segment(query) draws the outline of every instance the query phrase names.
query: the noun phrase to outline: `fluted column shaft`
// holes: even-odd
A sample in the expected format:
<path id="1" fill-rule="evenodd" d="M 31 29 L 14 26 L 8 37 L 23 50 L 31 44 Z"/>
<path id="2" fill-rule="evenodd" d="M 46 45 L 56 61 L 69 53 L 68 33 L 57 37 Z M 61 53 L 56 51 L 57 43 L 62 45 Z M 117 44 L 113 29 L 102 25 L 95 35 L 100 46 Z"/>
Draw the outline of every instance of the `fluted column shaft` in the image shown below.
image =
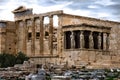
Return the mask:
<path id="1" fill-rule="evenodd" d="M 15 22 L 16 28 L 16 53 L 17 53 L 20 51 L 18 50 L 19 46 L 19 35 L 18 37 L 19 33 L 18 35 L 19 31 L 18 28 L 19 30 L 18 26 L 19 28 L 19 22 L 17 21 Z"/>
<path id="2" fill-rule="evenodd" d="M 39 41 L 40 51 L 40 55 L 43 55 L 44 50 L 43 52 L 44 48 L 44 41 L 43 43 L 44 39 L 43 41 L 44 37 L 43 39 L 44 34 L 43 25 L 44 17 L 40 17 L 39 20 L 40 18 L 40 33 L 39 31 L 40 35 Z"/>
<path id="3" fill-rule="evenodd" d="M 32 53 L 31 56 L 35 56 L 35 20 L 33 19 L 31 19 L 32 23 L 32 40 L 31 49 Z"/>
<path id="4" fill-rule="evenodd" d="M 50 22 L 49 25 L 49 45 L 50 53 L 52 56 L 53 52 L 53 15 L 52 15 L 50 16 L 49 17 Z"/>
<path id="5" fill-rule="evenodd" d="M 25 19 L 24 22 L 24 39 L 23 44 L 24 42 L 23 49 L 25 54 L 27 54 L 27 23 Z"/>

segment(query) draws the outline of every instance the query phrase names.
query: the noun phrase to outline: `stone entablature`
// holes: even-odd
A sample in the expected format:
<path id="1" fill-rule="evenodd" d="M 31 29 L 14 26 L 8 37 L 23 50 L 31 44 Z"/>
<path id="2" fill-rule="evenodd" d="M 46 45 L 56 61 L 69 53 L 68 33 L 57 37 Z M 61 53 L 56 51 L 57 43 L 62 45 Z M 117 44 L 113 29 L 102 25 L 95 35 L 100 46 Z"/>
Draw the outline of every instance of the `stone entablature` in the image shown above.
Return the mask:
<path id="1" fill-rule="evenodd" d="M 100 26 L 113 27 L 113 26 L 116 27 L 120 25 L 120 22 L 111 21 L 107 20 L 103 20 L 95 18 L 88 17 L 75 15 L 63 13 L 65 14 L 62 15 L 63 19 L 62 17 L 63 23 L 62 21 L 62 26 L 71 25 L 83 24 L 86 23 L 90 25 Z"/>
<path id="2" fill-rule="evenodd" d="M 95 32 L 93 31 L 99 32 L 103 32 L 110 33 L 111 27 L 101 26 L 93 25 L 84 23 L 82 24 L 78 24 L 72 25 L 62 26 L 63 30 L 64 31 L 77 30 L 87 30 L 92 31 Z"/>

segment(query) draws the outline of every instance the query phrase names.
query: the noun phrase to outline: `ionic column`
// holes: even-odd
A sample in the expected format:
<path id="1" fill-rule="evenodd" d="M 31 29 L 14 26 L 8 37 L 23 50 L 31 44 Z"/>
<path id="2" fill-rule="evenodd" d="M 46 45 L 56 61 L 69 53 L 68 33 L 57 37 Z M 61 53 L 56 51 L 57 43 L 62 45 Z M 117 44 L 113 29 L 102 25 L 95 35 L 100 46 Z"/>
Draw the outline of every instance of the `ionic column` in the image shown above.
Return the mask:
<path id="1" fill-rule="evenodd" d="M 75 43 L 74 34 L 72 30 L 71 32 L 71 36 L 70 34 L 71 42 L 71 47 L 72 49 L 75 48 Z"/>
<path id="2" fill-rule="evenodd" d="M 63 39 L 62 34 L 62 26 L 61 28 L 62 24 L 62 20 L 63 22 L 62 18 L 62 14 L 57 15 L 58 17 L 58 22 L 57 35 L 57 40 L 58 38 L 57 43 L 57 53 L 61 58 L 62 56 L 62 52 L 63 46 L 62 48 L 63 43 L 62 39 L 63 41 L 62 37 Z"/>
<path id="3" fill-rule="evenodd" d="M 99 31 L 98 40 L 98 49 L 101 49 L 101 33 Z"/>
<path id="4" fill-rule="evenodd" d="M 106 50 L 106 42 L 107 34 L 105 33 L 103 33 L 103 50 Z"/>
<path id="5" fill-rule="evenodd" d="M 33 19 L 31 19 L 32 25 L 32 37 L 31 44 L 32 42 L 31 47 L 31 52 L 32 52 L 31 56 L 35 56 L 35 20 Z"/>
<path id="6" fill-rule="evenodd" d="M 49 23 L 49 45 L 50 53 L 52 56 L 53 52 L 53 15 L 50 15 L 49 18 L 50 22 Z"/>
<path id="7" fill-rule="evenodd" d="M 64 31 L 64 47 L 66 50 L 66 33 Z"/>
<path id="8" fill-rule="evenodd" d="M 43 39 L 44 34 L 43 25 L 44 17 L 41 16 L 40 19 L 40 36 L 39 41 L 40 51 L 40 55 L 43 55 L 44 50 L 43 52 L 44 48 L 44 39 L 43 41 L 44 37 Z"/>
<path id="9" fill-rule="evenodd" d="M 19 27 L 18 29 L 19 25 L 19 22 L 17 21 L 15 21 L 16 31 L 16 53 L 18 53 L 19 43 L 19 35 L 18 37 L 19 33 L 19 29 L 18 31 Z"/>
<path id="10" fill-rule="evenodd" d="M 93 49 L 94 46 L 93 37 L 92 33 L 94 32 L 90 32 L 89 39 L 89 48 L 92 49 Z"/>
<path id="11" fill-rule="evenodd" d="M 106 50 L 109 50 L 110 40 L 109 34 L 108 32 L 106 39 Z"/>
<path id="12" fill-rule="evenodd" d="M 24 53 L 27 54 L 27 23 L 25 19 L 24 22 L 24 39 L 23 44 L 24 42 L 23 49 Z"/>
<path id="13" fill-rule="evenodd" d="M 83 49 L 84 47 L 84 34 L 83 33 L 85 32 L 81 31 L 80 36 L 80 48 Z"/>

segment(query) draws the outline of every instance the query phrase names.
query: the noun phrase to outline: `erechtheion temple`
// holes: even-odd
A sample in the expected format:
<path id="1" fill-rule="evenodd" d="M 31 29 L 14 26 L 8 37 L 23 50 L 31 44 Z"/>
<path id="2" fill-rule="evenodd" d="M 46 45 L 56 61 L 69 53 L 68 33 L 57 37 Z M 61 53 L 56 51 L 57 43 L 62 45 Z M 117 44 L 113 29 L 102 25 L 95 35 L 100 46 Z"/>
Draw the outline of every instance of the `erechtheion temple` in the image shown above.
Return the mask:
<path id="1" fill-rule="evenodd" d="M 54 11 L 40 14 L 33 14 L 32 9 L 30 8 L 26 8 L 23 6 L 21 6 L 13 11 L 12 12 L 14 13 L 14 17 L 15 21 L 0 21 L 0 53 L 8 53 L 15 54 L 19 52 L 22 52 L 29 56 L 31 60 L 35 61 L 35 63 L 39 63 L 41 64 L 45 63 L 62 64 L 66 64 L 66 62 L 69 66 L 74 65 L 78 66 L 79 65 L 85 65 L 89 67 L 101 67 L 105 68 L 110 67 L 120 67 L 120 52 L 119 54 L 120 48 L 120 22 L 109 21 L 107 20 L 103 20 L 92 18 L 74 15 L 64 13 L 62 10 L 58 11 Z M 47 18 L 49 22 L 45 25 L 44 20 Z M 52 23 L 58 23 L 57 27 Z M 59 18 L 56 20 L 53 18 L 55 17 Z"/>

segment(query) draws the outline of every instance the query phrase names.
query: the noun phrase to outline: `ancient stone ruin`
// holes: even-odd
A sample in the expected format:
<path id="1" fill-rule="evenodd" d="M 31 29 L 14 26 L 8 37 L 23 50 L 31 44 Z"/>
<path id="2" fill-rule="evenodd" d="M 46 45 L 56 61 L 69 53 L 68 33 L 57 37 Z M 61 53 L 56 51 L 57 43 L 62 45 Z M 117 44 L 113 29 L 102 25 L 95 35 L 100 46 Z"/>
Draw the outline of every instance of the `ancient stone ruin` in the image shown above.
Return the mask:
<path id="1" fill-rule="evenodd" d="M 32 9 L 27 8 L 23 6 L 21 6 L 13 11 L 12 12 L 14 13 L 14 17 L 15 21 L 0 21 L 0 50 L 1 54 L 3 52 L 15 54 L 21 51 L 22 52 L 29 56 L 31 60 L 32 60 L 37 64 L 42 64 L 51 63 L 61 65 L 66 64 L 69 66 L 75 65 L 76 66 L 85 66 L 89 68 L 110 68 L 119 67 L 120 65 L 120 52 L 119 54 L 120 48 L 120 36 L 119 38 L 120 32 L 120 22 L 116 22 L 86 17 L 68 14 L 64 13 L 62 10 L 49 12 L 40 14 L 34 14 L 32 13 Z M 45 24 L 45 19 L 49 20 L 47 24 Z M 53 24 L 57 22 L 57 26 Z M 57 17 L 57 20 L 53 18 Z"/>

